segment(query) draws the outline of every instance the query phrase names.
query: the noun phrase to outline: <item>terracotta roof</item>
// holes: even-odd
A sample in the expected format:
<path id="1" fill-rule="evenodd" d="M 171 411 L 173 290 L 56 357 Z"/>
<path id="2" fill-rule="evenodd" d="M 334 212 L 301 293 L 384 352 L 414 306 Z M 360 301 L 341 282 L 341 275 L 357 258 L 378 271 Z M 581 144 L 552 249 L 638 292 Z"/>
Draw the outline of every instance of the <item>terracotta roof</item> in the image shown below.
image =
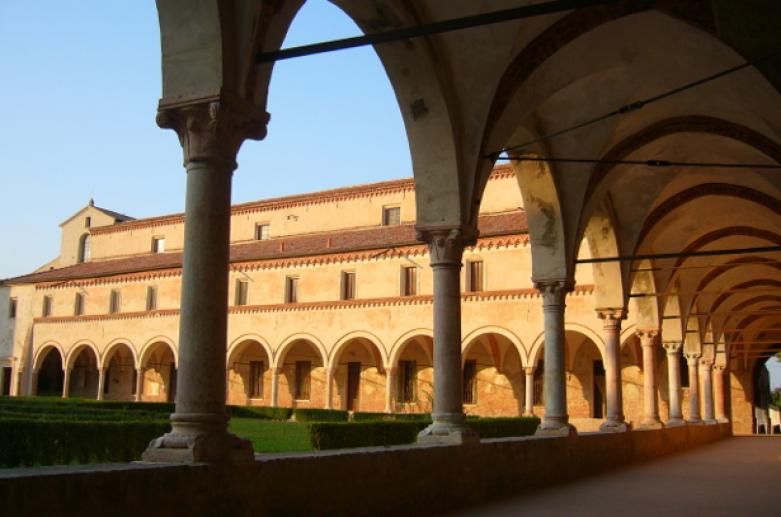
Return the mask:
<path id="1" fill-rule="evenodd" d="M 252 212 L 275 210 L 297 206 L 316 204 L 356 198 L 383 195 L 400 191 L 414 191 L 414 178 L 405 178 L 403 179 L 391 180 L 302 194 L 293 195 L 233 205 L 231 211 L 233 215 Z M 133 219 L 110 225 L 93 228 L 91 232 L 96 235 L 171 224 L 184 223 L 184 213 L 177 213 L 141 219 Z M 514 175 L 514 172 L 509 164 L 498 164 L 493 170 L 491 179 L 499 179 Z"/>
<path id="2" fill-rule="evenodd" d="M 337 254 L 370 250 L 387 250 L 404 246 L 421 246 L 415 237 L 414 224 L 404 224 L 395 226 L 385 226 L 366 229 L 339 231 L 288 237 L 231 245 L 230 256 L 231 263 L 244 263 L 254 261 Z M 180 268 L 182 259 L 180 251 L 171 253 L 149 254 L 125 258 L 101 261 L 92 261 L 62 268 L 44 271 L 5 280 L 6 284 L 20 284 L 58 282 L 128 274 L 149 271 Z M 518 210 L 496 215 L 480 216 L 478 225 L 482 239 L 506 235 L 527 234 L 527 220 L 525 211 Z"/>

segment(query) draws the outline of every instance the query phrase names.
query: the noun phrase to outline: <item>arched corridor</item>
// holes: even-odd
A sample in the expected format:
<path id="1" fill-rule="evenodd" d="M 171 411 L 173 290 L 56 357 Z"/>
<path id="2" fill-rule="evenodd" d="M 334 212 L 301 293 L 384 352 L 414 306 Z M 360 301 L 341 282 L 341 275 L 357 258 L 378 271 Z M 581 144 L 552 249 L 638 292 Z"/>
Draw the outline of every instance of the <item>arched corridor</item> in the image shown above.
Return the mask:
<path id="1" fill-rule="evenodd" d="M 246 405 L 271 405 L 271 363 L 266 347 L 258 340 L 250 338 L 242 341 L 233 347 L 228 358 L 228 373 L 227 377 L 228 389 L 227 400 L 229 404 Z"/>
<path id="2" fill-rule="evenodd" d="M 50 346 L 40 352 L 39 359 L 39 363 L 36 368 L 37 372 L 36 377 L 35 394 L 41 396 L 63 396 L 63 390 L 64 381 L 63 360 L 60 352 L 56 347 Z"/>
<path id="3" fill-rule="evenodd" d="M 138 373 L 139 380 L 136 400 L 152 402 L 173 402 L 176 394 L 177 372 L 175 356 L 171 345 L 163 341 L 159 341 L 148 344 L 142 353 Z"/>
<path id="4" fill-rule="evenodd" d="M 98 394 L 99 380 L 98 359 L 94 350 L 90 345 L 80 345 L 70 352 L 65 372 L 66 376 L 66 387 L 64 396 L 73 397 L 98 399 Z"/>

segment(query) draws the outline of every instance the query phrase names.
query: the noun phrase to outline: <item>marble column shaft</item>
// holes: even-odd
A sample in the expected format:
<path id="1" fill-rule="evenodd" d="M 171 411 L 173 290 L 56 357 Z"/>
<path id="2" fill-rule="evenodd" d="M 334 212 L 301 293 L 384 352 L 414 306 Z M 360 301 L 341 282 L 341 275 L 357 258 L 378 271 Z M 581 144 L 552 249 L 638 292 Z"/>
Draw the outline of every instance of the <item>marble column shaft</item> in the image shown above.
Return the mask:
<path id="1" fill-rule="evenodd" d="M 390 367 L 386 369 L 386 397 L 385 412 L 389 414 L 394 412 L 394 390 L 396 382 L 397 376 L 397 367 Z"/>
<path id="2" fill-rule="evenodd" d="M 598 317 L 603 320 L 603 335 L 605 343 L 605 356 L 604 360 L 606 392 L 606 418 L 600 429 L 604 431 L 627 431 L 623 409 L 622 386 L 620 352 L 620 341 L 621 321 L 627 317 L 624 309 L 618 309 L 598 309 Z"/>
<path id="3" fill-rule="evenodd" d="M 687 362 L 689 374 L 689 403 L 690 407 L 688 423 L 701 423 L 699 396 L 699 385 L 698 366 L 700 357 L 700 353 L 686 353 L 685 355 Z"/>
<path id="4" fill-rule="evenodd" d="M 525 402 L 524 415 L 531 416 L 534 414 L 534 381 L 535 367 L 524 367 L 525 379 Z"/>
<path id="5" fill-rule="evenodd" d="M 71 377 L 72 369 L 68 368 L 63 370 L 64 374 L 63 379 L 62 398 L 68 398 L 70 394 L 70 389 Z"/>
<path id="6" fill-rule="evenodd" d="M 104 392 L 106 372 L 107 368 L 98 368 L 98 384 L 96 398 L 98 400 L 103 400 L 104 396 Z"/>
<path id="7" fill-rule="evenodd" d="M 659 416 L 656 375 L 655 367 L 656 367 L 655 355 L 657 344 L 658 330 L 654 329 L 641 329 L 636 332 L 641 344 L 643 361 L 644 399 L 644 415 L 641 421 L 641 427 L 646 428 L 661 428 L 662 424 Z"/>
<path id="8" fill-rule="evenodd" d="M 275 367 L 271 369 L 272 378 L 271 393 L 271 407 L 278 407 L 279 383 L 279 379 L 282 369 L 279 367 Z"/>
<path id="9" fill-rule="evenodd" d="M 575 433 L 575 429 L 570 425 L 568 420 L 565 369 L 565 335 L 564 322 L 565 300 L 566 294 L 572 290 L 574 286 L 572 282 L 564 280 L 534 281 L 535 287 L 541 292 L 543 299 L 544 323 L 544 376 L 545 414 L 537 433 L 544 435 L 571 435 Z"/>
<path id="10" fill-rule="evenodd" d="M 702 398 L 703 420 L 705 424 L 715 424 L 716 422 L 714 411 L 713 393 L 712 370 L 714 362 L 712 358 L 700 358 L 700 371 L 702 382 Z"/>
<path id="11" fill-rule="evenodd" d="M 666 427 L 678 426 L 684 424 L 681 402 L 681 390 L 680 361 L 682 346 L 682 342 L 668 342 L 663 344 L 667 355 L 668 377 L 669 413 L 669 417 L 666 423 Z"/>
<path id="12" fill-rule="evenodd" d="M 139 367 L 136 371 L 136 384 L 135 401 L 140 402 L 142 399 L 143 391 L 144 373 L 144 369 Z"/>
<path id="13" fill-rule="evenodd" d="M 334 369 L 326 368 L 325 371 L 325 409 L 333 409 L 332 403 L 332 399 L 334 376 Z"/>
<path id="14" fill-rule="evenodd" d="M 715 418 L 717 422 L 724 423 L 729 421 L 726 414 L 724 383 L 724 377 L 726 369 L 724 365 L 715 364 L 713 368 L 714 404 Z"/>

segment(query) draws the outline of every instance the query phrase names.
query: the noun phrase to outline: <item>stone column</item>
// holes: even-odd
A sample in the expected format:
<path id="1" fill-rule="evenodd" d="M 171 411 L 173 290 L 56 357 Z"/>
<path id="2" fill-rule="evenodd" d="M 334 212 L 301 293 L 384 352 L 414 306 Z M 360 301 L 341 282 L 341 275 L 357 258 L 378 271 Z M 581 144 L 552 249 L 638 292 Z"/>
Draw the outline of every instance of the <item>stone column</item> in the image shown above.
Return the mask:
<path id="1" fill-rule="evenodd" d="M 565 300 L 566 293 L 571 291 L 575 287 L 572 281 L 560 280 L 534 280 L 534 286 L 541 292 L 543 299 L 544 321 L 544 374 L 545 414 L 536 434 L 540 435 L 569 436 L 576 434 L 576 430 L 568 421 L 566 393 L 565 362 L 565 337 L 564 322 Z"/>
<path id="2" fill-rule="evenodd" d="M 681 395 L 680 357 L 682 346 L 682 342 L 667 342 L 662 344 L 666 351 L 667 356 L 668 374 L 669 408 L 669 417 L 665 425 L 667 427 L 677 427 L 685 424 L 682 414 Z"/>
<path id="3" fill-rule="evenodd" d="M 624 309 L 607 308 L 598 310 L 598 317 L 603 320 L 603 335 L 605 342 L 605 358 L 606 402 L 606 419 L 600 427 L 600 431 L 611 432 L 624 432 L 628 430 L 623 411 L 621 367 L 620 358 L 620 341 L 621 321 L 627 317 Z"/>
<path id="4" fill-rule="evenodd" d="M 62 394 L 62 398 L 68 398 L 70 391 L 70 384 L 72 369 L 68 368 L 63 370 L 64 372 L 63 385 Z"/>
<path id="5" fill-rule="evenodd" d="M 396 382 L 397 376 L 397 367 L 386 367 L 386 399 L 385 412 L 389 414 L 394 412 L 394 390 Z"/>
<path id="6" fill-rule="evenodd" d="M 171 415 L 172 432 L 153 441 L 143 455 L 145 461 L 170 462 L 224 462 L 253 461 L 252 444 L 227 432 L 228 415 L 226 411 L 225 374 L 227 339 L 229 249 L 232 174 L 236 166 L 235 157 L 244 138 L 263 138 L 268 115 L 242 100 L 222 93 L 220 98 L 199 104 L 161 109 L 158 114 L 158 126 L 176 130 L 183 148 L 187 178 L 179 342 L 179 361 L 175 413 Z"/>
<path id="7" fill-rule="evenodd" d="M 707 358 L 700 358 L 700 372 L 702 380 L 702 395 L 703 401 L 702 405 L 703 409 L 703 423 L 711 425 L 717 423 L 714 414 L 713 392 L 712 371 L 714 362 L 713 359 Z"/>
<path id="8" fill-rule="evenodd" d="M 715 364 L 713 368 L 714 402 L 715 402 L 715 418 L 718 423 L 728 423 L 729 420 L 726 414 L 724 384 L 725 365 Z"/>
<path id="9" fill-rule="evenodd" d="M 278 407 L 279 378 L 282 368 L 278 367 L 275 367 L 271 369 L 272 376 L 271 397 L 271 407 Z"/>
<path id="10" fill-rule="evenodd" d="M 418 435 L 417 443 L 464 443 L 477 441 L 478 437 L 465 423 L 462 400 L 461 319 L 460 273 L 463 251 L 469 240 L 473 242 L 474 236 L 470 239 L 460 227 L 450 229 L 418 230 L 418 240 L 427 241 L 430 255 L 430 264 L 433 270 L 433 288 L 434 396 L 432 417 L 433 423 Z"/>
<path id="11" fill-rule="evenodd" d="M 658 330 L 652 329 L 647 330 L 638 330 L 636 333 L 640 340 L 642 349 L 643 363 L 644 397 L 644 415 L 639 426 L 645 429 L 661 429 L 663 425 L 660 420 L 659 415 L 657 392 L 657 386 L 655 374 L 655 362 L 656 340 L 659 334 Z"/>
<path id="12" fill-rule="evenodd" d="M 98 380 L 97 395 L 96 400 L 103 400 L 105 383 L 105 378 L 106 368 L 98 368 Z"/>
<path id="13" fill-rule="evenodd" d="M 700 355 L 699 353 L 685 353 L 689 372 L 689 392 L 690 414 L 687 424 L 698 424 L 703 423 L 700 416 L 699 393 L 698 367 Z"/>
<path id="14" fill-rule="evenodd" d="M 534 380 L 535 366 L 524 367 L 525 379 L 525 405 L 524 416 L 533 416 L 534 412 L 533 408 L 534 402 Z"/>
<path id="15" fill-rule="evenodd" d="M 333 409 L 332 402 L 332 387 L 334 375 L 334 369 L 326 368 L 325 371 L 325 409 Z"/>
<path id="16" fill-rule="evenodd" d="M 142 401 L 143 389 L 144 385 L 143 381 L 144 381 L 144 368 L 136 368 L 136 386 L 135 401 L 138 402 Z"/>

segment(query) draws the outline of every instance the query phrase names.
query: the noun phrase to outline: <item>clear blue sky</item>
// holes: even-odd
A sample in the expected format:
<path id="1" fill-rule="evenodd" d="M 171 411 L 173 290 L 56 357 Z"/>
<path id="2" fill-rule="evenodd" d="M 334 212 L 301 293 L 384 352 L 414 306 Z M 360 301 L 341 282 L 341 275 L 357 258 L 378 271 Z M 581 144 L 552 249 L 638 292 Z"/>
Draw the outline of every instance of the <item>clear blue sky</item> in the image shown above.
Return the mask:
<path id="1" fill-rule="evenodd" d="M 84 206 L 92 195 L 98 205 L 139 218 L 183 211 L 185 179 L 181 150 L 174 132 L 159 129 L 155 124 L 156 105 L 161 93 L 159 32 L 154 1 L 124 0 L 0 0 L 0 97 L 4 102 L 0 127 L 0 233 L 4 244 L 0 259 L 0 279 L 26 273 L 56 257 L 59 250 L 59 223 Z M 248 141 L 242 146 L 234 179 L 234 202 L 240 202 L 412 175 L 406 137 L 395 97 L 377 56 L 370 47 L 283 62 L 276 65 L 270 91 L 269 108 L 272 117 L 267 138 L 262 142 Z M 340 10 L 324 0 L 309 0 L 295 21 L 285 44 L 289 46 L 360 34 L 356 26 Z"/>
<path id="2" fill-rule="evenodd" d="M 0 279 L 27 273 L 57 256 L 59 248 L 59 223 L 84 206 L 92 196 L 98 205 L 139 218 L 183 211 L 185 179 L 181 151 L 174 133 L 155 126 L 156 105 L 160 95 L 160 47 L 155 5 L 152 0 L 0 0 L 0 97 L 4 101 L 0 126 L 0 235 L 4 244 L 0 256 Z M 271 85 L 268 111 L 272 114 L 268 137 L 262 142 L 247 141 L 242 148 L 234 181 L 234 202 L 239 202 L 413 175 L 406 138 L 393 92 L 377 57 L 370 48 L 362 48 L 277 63 Z M 350 19 L 325 0 L 308 0 L 290 30 L 285 46 L 291 46 L 360 34 Z M 774 385 L 781 385 L 781 362 L 771 367 Z"/>

